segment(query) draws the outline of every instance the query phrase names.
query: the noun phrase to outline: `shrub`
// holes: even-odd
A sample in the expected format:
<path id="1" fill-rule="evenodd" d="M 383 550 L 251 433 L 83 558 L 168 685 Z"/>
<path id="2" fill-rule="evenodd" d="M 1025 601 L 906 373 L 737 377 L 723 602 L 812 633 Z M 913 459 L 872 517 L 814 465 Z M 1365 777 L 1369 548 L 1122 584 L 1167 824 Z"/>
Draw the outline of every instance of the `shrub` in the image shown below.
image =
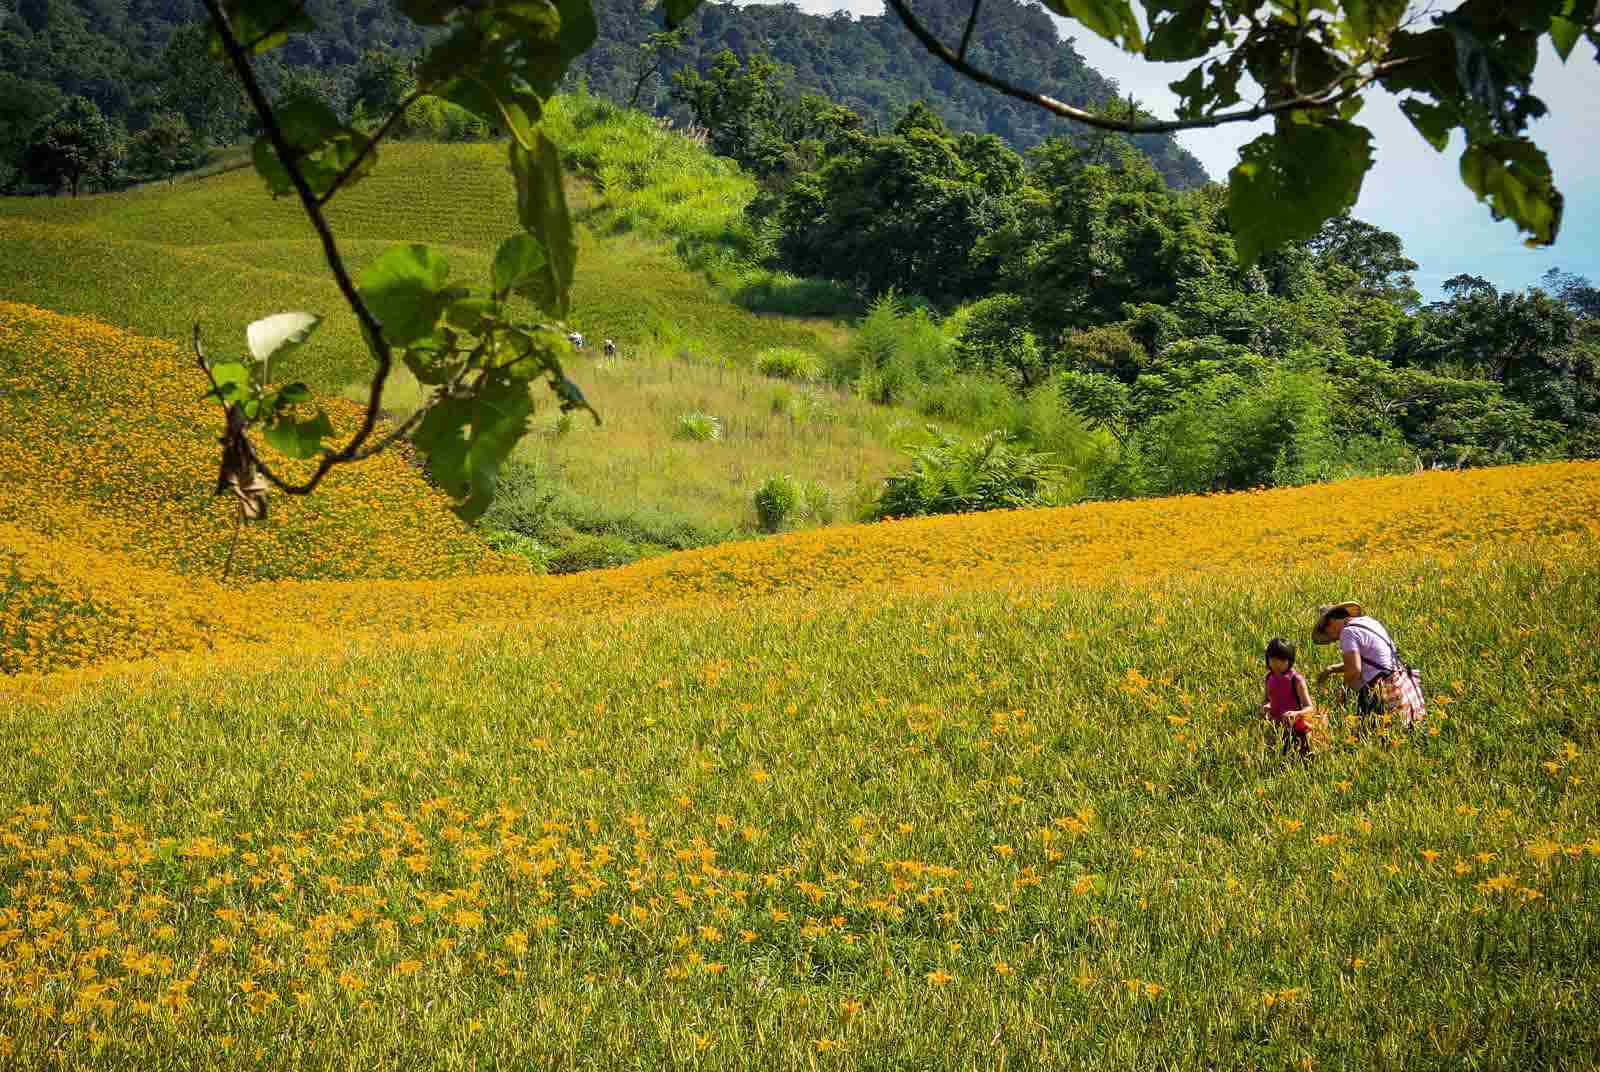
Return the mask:
<path id="1" fill-rule="evenodd" d="M 848 316 L 860 311 L 860 300 L 850 288 L 832 280 L 796 277 L 787 273 L 758 270 L 746 270 L 734 297 L 738 303 L 750 311 L 800 317 L 827 317 Z"/>
<path id="2" fill-rule="evenodd" d="M 957 422 L 968 426 L 999 427 L 1009 423 L 1008 418 L 1017 405 L 1016 395 L 1005 384 L 990 376 L 969 374 L 952 377 L 944 382 L 920 386 L 909 400 L 911 404 L 921 416 Z"/>
<path id="3" fill-rule="evenodd" d="M 773 390 L 768 398 L 769 410 L 773 416 L 788 418 L 796 424 L 811 425 L 826 425 L 838 423 L 840 416 L 832 401 L 823 395 L 811 390 L 796 391 L 786 387 L 778 387 Z"/>
<path id="4" fill-rule="evenodd" d="M 485 541 L 493 550 L 514 554 L 527 560 L 536 573 L 550 572 L 550 563 L 553 553 L 551 549 L 534 538 L 515 531 L 503 529 L 485 529 L 484 534 Z"/>
<path id="5" fill-rule="evenodd" d="M 763 531 L 774 533 L 780 531 L 784 526 L 804 513 L 805 499 L 801 485 L 789 475 L 771 476 L 763 482 L 754 494 L 754 502 L 759 524 Z"/>
<path id="6" fill-rule="evenodd" d="M 909 451 L 912 463 L 908 471 L 887 478 L 874 515 L 878 519 L 1051 505 L 1064 475 L 1060 468 L 1050 463 L 1048 454 L 1030 452 L 1015 446 L 1009 434 L 998 430 L 966 442 L 930 430 L 936 441 L 928 446 Z"/>
<path id="7" fill-rule="evenodd" d="M 542 536 L 547 543 L 562 544 L 570 542 L 576 533 L 619 537 L 642 548 L 647 547 L 680 550 L 710 545 L 729 538 L 730 534 L 699 519 L 631 501 L 624 505 L 613 505 L 566 490 L 554 498 L 549 508 L 552 525 Z"/>
<path id="8" fill-rule="evenodd" d="M 760 351 L 755 358 L 756 369 L 762 375 L 774 378 L 807 383 L 816 381 L 822 374 L 822 362 L 813 354 L 797 347 L 776 347 Z"/>
<path id="9" fill-rule="evenodd" d="M 828 487 L 816 481 L 806 481 L 802 487 L 802 492 L 805 515 L 823 525 L 830 524 L 834 521 L 836 514 L 833 494 Z"/>
<path id="10" fill-rule="evenodd" d="M 404 134 L 427 141 L 469 141 L 484 140 L 493 136 L 493 132 L 485 121 L 476 114 L 441 98 L 429 96 L 416 100 L 408 107 L 402 120 Z"/>
<path id="11" fill-rule="evenodd" d="M 885 405 L 904 400 L 918 384 L 941 382 L 951 374 L 951 344 L 929 310 L 914 306 L 891 292 L 879 297 L 858 324 L 848 350 L 830 356 L 825 378 L 837 386 L 852 388 L 860 397 Z"/>
<path id="12" fill-rule="evenodd" d="M 696 412 L 678 416 L 673 435 L 677 439 L 701 442 L 716 442 L 722 439 L 722 427 L 719 418 L 703 413 Z"/>
<path id="13" fill-rule="evenodd" d="M 498 476 L 495 494 L 481 524 L 486 533 L 505 532 L 536 539 L 546 534 L 551 521 L 551 504 L 557 493 L 551 482 L 537 466 L 521 457 L 513 456 L 502 467 Z"/>
<path id="14" fill-rule="evenodd" d="M 548 561 L 549 573 L 562 574 L 623 566 L 644 557 L 644 552 L 640 547 L 620 536 L 610 535 L 578 534 L 567 543 L 550 554 Z"/>

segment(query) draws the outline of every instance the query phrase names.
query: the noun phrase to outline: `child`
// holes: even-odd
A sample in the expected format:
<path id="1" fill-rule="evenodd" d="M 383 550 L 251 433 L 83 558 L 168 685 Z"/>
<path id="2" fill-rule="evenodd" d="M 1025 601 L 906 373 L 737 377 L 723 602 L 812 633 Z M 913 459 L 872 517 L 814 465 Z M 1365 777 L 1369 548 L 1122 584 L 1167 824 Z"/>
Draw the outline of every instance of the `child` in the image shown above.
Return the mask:
<path id="1" fill-rule="evenodd" d="M 1267 646 L 1265 656 L 1268 672 L 1265 678 L 1265 702 L 1262 707 L 1262 716 L 1283 729 L 1283 753 L 1287 754 L 1292 743 L 1302 755 L 1311 751 L 1312 716 L 1315 712 L 1305 678 L 1293 669 L 1296 655 L 1295 646 L 1282 638 L 1274 638 Z"/>

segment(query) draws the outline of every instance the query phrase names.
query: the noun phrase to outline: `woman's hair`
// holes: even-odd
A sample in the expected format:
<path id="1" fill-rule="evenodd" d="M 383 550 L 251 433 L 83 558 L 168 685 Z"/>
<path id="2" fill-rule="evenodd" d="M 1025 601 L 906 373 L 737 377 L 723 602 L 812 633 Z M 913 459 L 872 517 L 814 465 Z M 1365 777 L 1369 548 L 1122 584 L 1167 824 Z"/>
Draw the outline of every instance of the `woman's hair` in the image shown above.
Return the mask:
<path id="1" fill-rule="evenodd" d="M 1324 617 L 1325 621 L 1340 620 L 1347 620 L 1352 616 L 1347 608 L 1341 606 L 1330 609 Z"/>
<path id="2" fill-rule="evenodd" d="M 1290 668 L 1294 666 L 1296 655 L 1296 649 L 1294 644 L 1282 638 L 1274 638 L 1267 644 L 1265 656 L 1269 670 L 1272 659 L 1277 658 L 1286 660 Z"/>

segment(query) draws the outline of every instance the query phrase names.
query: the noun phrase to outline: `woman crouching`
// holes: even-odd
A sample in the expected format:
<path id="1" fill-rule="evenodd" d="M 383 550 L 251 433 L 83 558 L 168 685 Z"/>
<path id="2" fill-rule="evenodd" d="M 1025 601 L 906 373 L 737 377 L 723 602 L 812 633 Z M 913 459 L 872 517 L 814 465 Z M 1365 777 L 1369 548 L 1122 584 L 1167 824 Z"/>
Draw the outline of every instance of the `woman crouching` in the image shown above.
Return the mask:
<path id="1" fill-rule="evenodd" d="M 1319 686 L 1335 675 L 1341 675 L 1346 686 L 1359 689 L 1357 711 L 1364 721 L 1374 715 L 1382 715 L 1408 728 L 1418 725 L 1425 716 L 1425 704 L 1418 671 L 1402 661 L 1387 629 L 1377 619 L 1364 615 L 1360 603 L 1349 601 L 1320 608 L 1312 640 L 1319 644 L 1337 643 L 1343 660 L 1324 669 L 1318 675 Z"/>

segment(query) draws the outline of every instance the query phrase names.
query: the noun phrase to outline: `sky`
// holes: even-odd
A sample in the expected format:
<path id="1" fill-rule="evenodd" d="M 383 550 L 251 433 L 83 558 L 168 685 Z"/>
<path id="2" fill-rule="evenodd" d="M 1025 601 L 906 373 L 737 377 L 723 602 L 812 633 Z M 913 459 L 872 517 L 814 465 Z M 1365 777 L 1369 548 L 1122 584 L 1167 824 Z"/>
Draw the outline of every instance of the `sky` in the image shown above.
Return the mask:
<path id="1" fill-rule="evenodd" d="M 1553 247 L 1528 250 L 1512 222 L 1497 222 L 1460 181 L 1458 167 L 1461 145 L 1459 137 L 1439 154 L 1418 135 L 1387 92 L 1373 91 L 1356 121 L 1373 130 L 1376 159 L 1353 214 L 1402 236 L 1408 256 L 1420 265 L 1413 277 L 1426 298 L 1437 298 L 1443 281 L 1462 272 L 1484 277 L 1504 290 L 1534 285 L 1549 268 L 1558 267 L 1600 282 L 1600 67 L 1588 46 L 1580 43 L 1565 65 L 1546 45 L 1535 73 L 1534 88 L 1551 113 L 1530 126 L 1531 137 L 1548 155 L 1566 206 L 1560 236 Z M 1173 116 L 1176 99 L 1166 85 L 1187 73 L 1191 63 L 1157 64 L 1129 55 L 1076 24 L 1056 20 L 1092 68 L 1117 81 L 1125 98 L 1131 92 L 1146 110 L 1165 119 Z M 1223 180 L 1237 159 L 1238 147 L 1270 129 L 1270 121 L 1180 133 L 1179 142 L 1198 158 L 1214 179 Z M 858 15 L 883 13 L 882 0 L 795 0 L 801 9 L 821 14 L 846 9 Z"/>

